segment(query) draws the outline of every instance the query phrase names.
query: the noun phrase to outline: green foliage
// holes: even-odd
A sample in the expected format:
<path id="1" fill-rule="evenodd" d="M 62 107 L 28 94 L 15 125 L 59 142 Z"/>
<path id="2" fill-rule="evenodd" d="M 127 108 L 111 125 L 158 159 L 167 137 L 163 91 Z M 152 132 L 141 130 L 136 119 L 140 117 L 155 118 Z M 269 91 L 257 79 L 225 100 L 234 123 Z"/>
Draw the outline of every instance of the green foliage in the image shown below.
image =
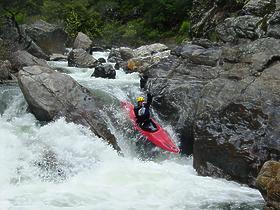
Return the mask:
<path id="1" fill-rule="evenodd" d="M 52 23 L 63 23 L 66 30 L 73 39 L 79 31 L 84 32 L 92 38 L 104 39 L 106 43 L 120 43 L 136 45 L 151 41 L 157 41 L 167 37 L 178 36 L 183 37 L 188 36 L 188 27 L 189 29 L 188 15 L 192 5 L 192 0 L 156 0 L 152 1 L 148 0 L 60 0 L 1 0 L 0 5 L 0 14 L 13 15 L 19 24 L 29 20 L 41 18 Z"/>
<path id="2" fill-rule="evenodd" d="M 176 40 L 179 44 L 180 43 L 189 38 L 190 34 L 191 25 L 190 21 L 186 20 L 184 20 L 181 25 L 179 29 L 179 32 L 176 38 Z"/>

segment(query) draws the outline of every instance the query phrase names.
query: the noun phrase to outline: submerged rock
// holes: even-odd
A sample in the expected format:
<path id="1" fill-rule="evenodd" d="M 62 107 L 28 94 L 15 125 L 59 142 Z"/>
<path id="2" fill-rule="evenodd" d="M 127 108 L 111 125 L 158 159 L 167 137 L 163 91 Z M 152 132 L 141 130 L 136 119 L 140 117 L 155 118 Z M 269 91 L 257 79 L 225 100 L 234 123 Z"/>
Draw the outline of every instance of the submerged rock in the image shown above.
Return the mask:
<path id="1" fill-rule="evenodd" d="M 19 84 L 25 98 L 29 106 L 30 110 L 39 121 L 50 121 L 58 117 L 63 116 L 68 121 L 83 125 L 90 128 L 97 136 L 103 138 L 117 150 L 121 150 L 118 146 L 115 138 L 108 128 L 100 112 L 103 109 L 97 103 L 99 99 L 91 92 L 77 83 L 74 79 L 67 75 L 59 73 L 47 67 L 34 66 L 32 67 L 24 67 L 19 73 Z"/>
<path id="2" fill-rule="evenodd" d="M 263 165 L 261 170 L 257 178 L 257 186 L 261 193 L 267 203 L 267 208 L 272 209 L 280 209 L 280 162 L 274 161 L 268 161 Z"/>
<path id="3" fill-rule="evenodd" d="M 96 67 L 99 63 L 96 59 L 84 50 L 82 49 L 75 49 L 71 51 L 68 56 L 68 66 L 73 67 L 88 68 L 92 68 Z"/>

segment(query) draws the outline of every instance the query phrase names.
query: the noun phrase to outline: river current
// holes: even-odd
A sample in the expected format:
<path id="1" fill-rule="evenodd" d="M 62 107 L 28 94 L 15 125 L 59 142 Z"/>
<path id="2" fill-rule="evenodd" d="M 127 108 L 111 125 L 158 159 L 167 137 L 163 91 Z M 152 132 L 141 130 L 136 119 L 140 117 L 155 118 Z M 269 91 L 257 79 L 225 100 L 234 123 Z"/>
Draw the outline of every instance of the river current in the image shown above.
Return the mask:
<path id="1" fill-rule="evenodd" d="M 124 112 L 108 104 L 108 111 L 103 113 L 109 127 L 116 137 L 124 155 L 121 156 L 102 140 L 93 134 L 85 127 L 67 122 L 62 118 L 47 124 L 43 124 L 37 121 L 34 116 L 27 111 L 27 104 L 18 86 L 0 86 L 0 206 L 0 210 L 56 210 L 60 209 L 75 210 L 148 210 L 152 209 L 167 210 L 226 209 L 262 209 L 264 202 L 259 192 L 246 186 L 220 179 L 198 176 L 192 165 L 192 158 L 164 153 L 159 157 L 149 160 L 144 160 L 139 157 L 135 144 L 136 139 L 128 123 L 125 128 L 119 129 L 126 116 Z M 66 72 L 81 84 L 93 91 L 100 91 L 119 100 L 131 100 L 142 94 L 139 88 L 139 77 L 137 73 L 125 74 L 122 70 L 118 70 L 116 80 L 90 77 L 94 69 L 67 67 L 67 62 L 49 62 L 49 65 Z M 171 126 L 159 119 L 153 111 L 153 117 L 155 117 L 178 143 L 176 135 Z M 93 53 L 95 58 L 103 57 L 107 58 L 108 53 Z M 114 115 L 114 120 L 107 114 L 109 109 Z"/>

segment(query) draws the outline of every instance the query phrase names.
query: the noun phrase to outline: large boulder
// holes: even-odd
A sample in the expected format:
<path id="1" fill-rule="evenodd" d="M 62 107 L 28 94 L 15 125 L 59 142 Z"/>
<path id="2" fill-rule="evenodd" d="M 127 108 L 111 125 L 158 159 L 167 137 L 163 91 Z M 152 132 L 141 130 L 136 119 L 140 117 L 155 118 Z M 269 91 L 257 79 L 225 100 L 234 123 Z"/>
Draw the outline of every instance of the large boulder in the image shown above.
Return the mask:
<path id="1" fill-rule="evenodd" d="M 276 0 L 250 0 L 242 9 L 245 14 L 249 15 L 253 15 L 262 17 L 274 10 L 276 6 Z"/>
<path id="2" fill-rule="evenodd" d="M 29 66 L 37 65 L 44 66 L 48 66 L 47 62 L 45 60 L 35 57 L 26 51 L 19 50 L 14 53 L 13 56 L 12 60 L 11 60 L 13 68 L 13 72 L 18 72 L 22 67 Z"/>
<path id="3" fill-rule="evenodd" d="M 92 76 L 97 77 L 107 78 L 111 79 L 115 79 L 116 75 L 116 72 L 112 65 L 108 64 L 107 65 L 105 64 L 106 65 L 101 65 L 97 67 L 95 67 L 95 70 Z"/>
<path id="4" fill-rule="evenodd" d="M 82 49 L 87 51 L 90 50 L 92 44 L 92 40 L 85 34 L 81 32 L 79 32 L 74 42 L 73 48 L 76 49 Z"/>
<path id="5" fill-rule="evenodd" d="M 257 186 L 264 198 L 267 203 L 268 210 L 269 209 L 276 209 L 274 210 L 280 209 L 280 162 L 274 161 L 268 161 L 263 165 L 259 174 L 257 178 Z"/>
<path id="6" fill-rule="evenodd" d="M 50 121 L 58 117 L 63 116 L 68 121 L 74 122 L 88 127 L 98 136 L 108 141 L 115 149 L 119 150 L 116 140 L 108 128 L 99 110 L 102 108 L 97 106 L 99 98 L 96 95 L 80 85 L 68 75 L 59 73 L 47 67 L 35 66 L 30 67 L 25 67 L 20 71 L 18 76 L 19 80 L 19 85 L 28 104 L 31 112 L 33 113 L 38 120 L 45 121 Z"/>
<path id="7" fill-rule="evenodd" d="M 68 38 L 68 37 L 67 33 L 63 30 L 63 28 L 56 25 L 50 24 L 42 20 L 38 20 L 33 24 L 29 25 L 25 25 L 23 28 L 25 32 L 46 54 L 50 55 L 53 53 L 62 53 L 62 55 L 65 51 L 65 44 Z"/>
<path id="8" fill-rule="evenodd" d="M 71 51 L 68 56 L 68 66 L 72 67 L 89 68 L 93 68 L 97 66 L 98 64 L 98 60 L 97 60 L 92 56 L 84 50 L 82 49 L 75 49 Z"/>
<path id="9" fill-rule="evenodd" d="M 168 120 L 177 132 L 181 141 L 181 148 L 184 153 L 192 154 L 192 142 L 194 142 L 194 166 L 200 175 L 214 175 L 231 179 L 254 186 L 256 177 L 261 165 L 271 158 L 279 158 L 280 148 L 279 142 L 280 134 L 277 128 L 280 124 L 280 111 L 279 107 L 280 99 L 280 79 L 279 74 L 280 40 L 269 38 L 264 38 L 247 43 L 243 43 L 236 46 L 210 47 L 206 50 L 216 50 L 221 51 L 221 57 L 216 66 L 205 65 L 204 61 L 194 63 L 186 56 L 182 56 L 181 51 L 173 51 L 172 55 L 161 60 L 156 64 L 149 66 L 143 74 L 149 78 L 145 87 L 155 96 L 153 106 L 164 120 Z M 195 47 L 200 50 L 204 48 Z"/>
<path id="10" fill-rule="evenodd" d="M 0 80 L 6 80 L 10 79 L 10 73 L 12 69 L 11 63 L 7 60 L 3 61 L 0 60 Z"/>
<path id="11" fill-rule="evenodd" d="M 261 37 L 264 32 L 258 27 L 259 23 L 262 19 L 263 18 L 247 15 L 243 16 L 235 17 L 231 18 L 227 18 L 224 22 L 217 26 L 216 31 L 218 35 L 219 39 L 225 42 L 237 43 L 240 39 L 247 39 L 254 40 L 260 37 Z"/>

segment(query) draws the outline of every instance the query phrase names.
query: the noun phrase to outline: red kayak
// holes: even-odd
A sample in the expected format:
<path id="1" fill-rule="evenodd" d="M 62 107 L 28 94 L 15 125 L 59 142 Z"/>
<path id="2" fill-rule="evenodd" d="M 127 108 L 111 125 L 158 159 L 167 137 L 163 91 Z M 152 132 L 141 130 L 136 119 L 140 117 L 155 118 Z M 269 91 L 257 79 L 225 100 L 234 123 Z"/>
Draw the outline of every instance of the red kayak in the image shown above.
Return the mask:
<path id="1" fill-rule="evenodd" d="M 178 153 L 180 152 L 179 148 L 175 145 L 166 131 L 157 123 L 153 120 L 152 121 L 154 125 L 156 127 L 155 131 L 146 131 L 141 128 L 136 122 L 136 119 L 134 111 L 134 107 L 131 103 L 124 101 L 122 103 L 121 101 L 122 107 L 124 107 L 129 113 L 129 117 L 133 123 L 134 124 L 134 128 L 137 130 L 151 142 L 158 147 L 159 147 L 167 151 L 173 152 L 174 153 Z"/>

